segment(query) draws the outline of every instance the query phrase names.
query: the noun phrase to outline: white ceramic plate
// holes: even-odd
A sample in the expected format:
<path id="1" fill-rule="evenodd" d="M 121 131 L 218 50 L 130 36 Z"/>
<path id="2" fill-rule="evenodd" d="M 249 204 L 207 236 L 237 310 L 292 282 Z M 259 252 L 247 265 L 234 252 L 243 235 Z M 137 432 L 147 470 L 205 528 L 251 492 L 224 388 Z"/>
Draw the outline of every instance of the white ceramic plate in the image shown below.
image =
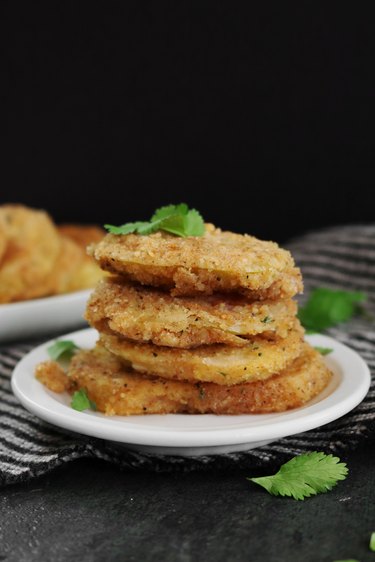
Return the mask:
<path id="1" fill-rule="evenodd" d="M 0 305 L 0 343 L 17 339 L 18 340 L 41 336 L 45 335 L 52 332 L 60 332 L 78 328 L 87 324 L 83 318 L 86 303 L 91 290 L 84 290 L 66 294 Z"/>
<path id="2" fill-rule="evenodd" d="M 333 352 L 324 358 L 334 374 L 331 383 L 320 395 L 301 408 L 282 413 L 254 415 L 226 416 L 204 415 L 175 415 L 115 416 L 111 417 L 92 411 L 78 412 L 69 407 L 70 398 L 68 394 L 55 394 L 47 389 L 33 377 L 35 365 L 48 357 L 46 349 L 52 341 L 37 347 L 22 359 L 15 368 L 12 378 L 12 388 L 24 407 L 39 417 L 59 427 L 83 434 L 123 444 L 129 448 L 162 454 L 192 455 L 213 454 L 247 450 L 286 436 L 306 431 L 328 423 L 344 415 L 360 403 L 367 393 L 370 383 L 370 373 L 368 367 L 358 354 L 346 346 L 326 336 L 314 335 L 307 338 L 312 345 L 332 348 Z M 89 348 L 93 346 L 97 338 L 97 332 L 91 328 L 62 336 L 58 339 L 73 339 L 78 346 Z"/>

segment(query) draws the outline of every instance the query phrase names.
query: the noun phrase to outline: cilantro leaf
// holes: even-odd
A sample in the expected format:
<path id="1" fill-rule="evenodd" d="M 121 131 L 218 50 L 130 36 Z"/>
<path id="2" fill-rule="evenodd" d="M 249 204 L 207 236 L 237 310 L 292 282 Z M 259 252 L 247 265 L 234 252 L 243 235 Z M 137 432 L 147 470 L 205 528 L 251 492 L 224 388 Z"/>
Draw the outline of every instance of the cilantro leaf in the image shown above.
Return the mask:
<path id="1" fill-rule="evenodd" d="M 185 215 L 171 215 L 163 219 L 162 219 L 159 225 L 160 229 L 175 235 L 183 237 L 186 236 L 185 229 Z"/>
<path id="2" fill-rule="evenodd" d="M 203 236 L 205 231 L 205 227 L 203 219 L 199 212 L 195 209 L 191 209 L 186 215 L 184 219 L 186 236 Z"/>
<path id="3" fill-rule="evenodd" d="M 160 221 L 165 219 L 173 215 L 177 215 L 186 216 L 189 211 L 188 206 L 184 203 L 180 203 L 182 204 L 174 205 L 172 204 L 158 208 L 154 213 L 151 218 L 151 222 Z"/>
<path id="4" fill-rule="evenodd" d="M 342 290 L 333 290 L 326 288 L 318 288 L 312 291 L 309 299 L 305 306 L 299 308 L 298 316 L 303 326 L 310 332 L 319 332 L 337 324 L 349 320 L 358 310 L 358 303 L 363 302 L 366 298 L 365 294 L 361 292 L 354 292 Z"/>
<path id="5" fill-rule="evenodd" d="M 282 466 L 276 474 L 271 476 L 247 479 L 263 487 L 272 495 L 288 496 L 298 500 L 302 500 L 306 497 L 329 491 L 336 485 L 338 481 L 346 478 L 348 471 L 345 463 L 341 463 L 339 458 L 330 455 L 326 455 L 322 452 L 311 452 L 293 458 Z"/>
<path id="6" fill-rule="evenodd" d="M 146 230 L 150 227 L 150 223 L 146 222 L 138 221 L 134 222 L 127 223 L 121 226 L 116 226 L 107 224 L 103 226 L 111 233 L 114 234 L 128 234 L 141 231 Z M 149 232 L 144 232 L 147 233 Z"/>
<path id="7" fill-rule="evenodd" d="M 313 347 L 322 355 L 326 355 L 330 354 L 333 350 L 332 348 L 329 348 L 318 346 Z"/>
<path id="8" fill-rule="evenodd" d="M 50 357 L 55 361 L 59 359 L 64 360 L 70 360 L 74 354 L 79 348 L 73 341 L 69 340 L 58 340 L 46 349 Z"/>
<path id="9" fill-rule="evenodd" d="M 204 220 L 198 211 L 194 209 L 189 209 L 185 202 L 177 205 L 167 205 L 156 210 L 149 221 L 139 221 L 127 223 L 120 226 L 116 226 L 108 224 L 103 226 L 111 233 L 117 235 L 124 235 L 132 233 L 147 235 L 152 233 L 158 230 L 162 230 L 181 237 L 190 236 L 203 236 L 205 229 Z"/>
<path id="10" fill-rule="evenodd" d="M 77 391 L 75 391 L 72 397 L 71 404 L 72 408 L 78 411 L 83 411 L 89 409 L 96 410 L 96 403 L 90 400 L 85 389 L 82 388 Z"/>

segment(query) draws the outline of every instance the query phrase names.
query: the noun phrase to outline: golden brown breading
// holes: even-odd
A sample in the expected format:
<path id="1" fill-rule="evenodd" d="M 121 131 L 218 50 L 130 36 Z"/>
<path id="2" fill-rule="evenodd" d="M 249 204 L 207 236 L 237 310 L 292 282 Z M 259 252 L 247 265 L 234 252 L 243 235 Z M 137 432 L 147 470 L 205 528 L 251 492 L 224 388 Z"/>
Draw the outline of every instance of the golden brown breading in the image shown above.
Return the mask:
<path id="1" fill-rule="evenodd" d="M 0 205 L 0 303 L 24 300 L 79 290 L 93 287 L 104 275 L 93 258 L 87 255 L 86 248 L 89 243 L 98 242 L 105 233 L 100 227 L 81 225 L 66 225 L 56 228 L 52 220 L 46 212 L 17 204 Z"/>
<path id="2" fill-rule="evenodd" d="M 153 288 L 149 288 L 124 282 L 118 277 L 109 277 L 99 283 L 88 301 L 85 317 L 91 325 L 99 331 L 121 336 L 142 343 L 151 343 L 161 346 L 187 348 L 218 343 L 224 343 L 234 346 L 247 346 L 249 337 L 258 334 L 262 334 L 268 337 L 286 337 L 289 329 L 294 325 L 297 308 L 296 303 L 291 300 L 251 302 L 239 295 L 221 294 L 194 297 L 172 297 L 169 293 Z"/>
<path id="3" fill-rule="evenodd" d="M 124 275 L 130 279 L 148 285 L 163 287 L 171 290 L 173 296 L 192 296 L 198 294 L 211 294 L 215 292 L 242 292 L 251 298 L 268 298 L 270 293 L 274 299 L 278 296 L 292 296 L 302 290 L 302 283 L 299 269 L 295 267 L 291 254 L 273 242 L 263 241 L 248 235 L 241 235 L 216 229 L 213 225 L 206 225 L 205 235 L 201 237 L 178 237 L 160 231 L 147 236 L 133 234 L 125 235 L 107 234 L 99 244 L 89 247 L 89 251 L 95 258 L 103 269 Z"/>
<path id="4" fill-rule="evenodd" d="M 98 410 L 110 415 L 155 414 L 180 413 L 199 414 L 209 413 L 222 415 L 279 412 L 301 406 L 319 394 L 326 386 L 330 380 L 331 374 L 319 353 L 305 343 L 301 354 L 286 370 L 263 381 L 227 386 L 205 383 L 194 384 L 186 382 L 174 381 L 138 374 L 127 370 L 121 361 L 99 346 L 91 350 L 80 351 L 72 359 L 66 380 L 75 383 L 77 387 L 86 389 L 89 399 L 94 401 Z M 48 384 L 48 375 L 42 375 L 45 368 L 43 363 L 39 368 L 39 378 Z"/>
<path id="5" fill-rule="evenodd" d="M 87 248 L 89 244 L 98 242 L 105 236 L 105 231 L 99 227 L 94 225 L 63 224 L 58 227 L 60 234 L 70 239 L 80 247 L 81 253 L 81 258 L 80 263 L 66 285 L 65 292 L 70 292 L 94 287 L 105 275 L 96 262 L 93 257 L 87 254 Z"/>
<path id="6" fill-rule="evenodd" d="M 49 295 L 60 294 L 69 292 L 71 281 L 80 267 L 82 260 L 82 249 L 72 240 L 64 236 L 61 236 L 61 249 L 53 269 L 49 275 L 45 279 L 42 284 L 44 288 L 44 294 Z"/>
<path id="7" fill-rule="evenodd" d="M 93 288 L 106 274 L 106 273 L 101 270 L 94 261 L 89 261 L 83 258 L 80 265 L 66 287 L 66 291 L 70 292 Z"/>
<path id="8" fill-rule="evenodd" d="M 44 295 L 43 281 L 53 268 L 60 252 L 61 242 L 57 231 L 48 215 L 43 211 L 28 208 L 21 205 L 1 205 L 0 210 L 1 221 L 5 226 L 7 242 L 0 269 L 0 303 L 4 303 L 37 297 Z"/>
<path id="9" fill-rule="evenodd" d="M 35 373 L 36 378 L 50 390 L 54 392 L 61 393 L 70 390 L 71 386 L 71 382 L 63 369 L 57 362 L 53 361 L 46 361 L 37 365 Z"/>
<path id="10" fill-rule="evenodd" d="M 303 284 L 300 269 L 295 267 L 285 271 L 282 276 L 269 287 L 266 289 L 255 291 L 250 291 L 243 289 L 237 291 L 253 301 L 260 300 L 274 300 L 291 298 L 298 294 L 303 292 Z"/>
<path id="11" fill-rule="evenodd" d="M 213 382 L 220 385 L 228 385 L 264 379 L 282 370 L 299 355 L 303 340 L 303 331 L 297 319 L 295 325 L 286 338 L 274 340 L 268 340 L 256 335 L 250 339 L 248 345 L 243 347 L 235 347 L 219 344 L 201 346 L 193 349 L 184 349 L 156 346 L 152 344 L 137 344 L 118 337 L 102 333 L 100 340 L 102 344 L 109 351 L 118 356 L 138 371 L 170 379 L 184 380 L 192 382 Z"/>

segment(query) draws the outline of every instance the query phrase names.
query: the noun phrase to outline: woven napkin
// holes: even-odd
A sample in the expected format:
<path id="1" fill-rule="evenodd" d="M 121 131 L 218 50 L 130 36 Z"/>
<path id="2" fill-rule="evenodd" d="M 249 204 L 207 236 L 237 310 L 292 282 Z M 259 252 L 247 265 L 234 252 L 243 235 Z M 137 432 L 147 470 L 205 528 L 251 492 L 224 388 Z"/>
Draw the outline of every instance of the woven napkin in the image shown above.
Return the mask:
<path id="1" fill-rule="evenodd" d="M 101 458 L 124 469 L 145 469 L 155 471 L 182 471 L 215 469 L 268 467 L 280 464 L 294 455 L 313 450 L 338 454 L 355 447 L 375 430 L 375 325 L 371 317 L 375 317 L 375 225 L 349 225 L 312 232 L 287 244 L 302 271 L 305 287 L 305 300 L 312 288 L 322 286 L 331 288 L 361 291 L 367 293 L 366 318 L 357 317 L 349 322 L 329 330 L 326 333 L 357 351 L 369 365 L 373 379 L 370 390 L 363 402 L 348 414 L 332 423 L 320 427 L 315 430 L 284 438 L 257 449 L 244 452 L 191 458 L 137 453 L 96 438 L 91 438 L 61 430 L 39 419 L 24 409 L 13 394 L 10 387 L 10 379 L 14 366 L 37 343 L 23 342 L 0 347 L 0 485 L 24 481 L 44 474 L 59 466 L 79 458 Z"/>

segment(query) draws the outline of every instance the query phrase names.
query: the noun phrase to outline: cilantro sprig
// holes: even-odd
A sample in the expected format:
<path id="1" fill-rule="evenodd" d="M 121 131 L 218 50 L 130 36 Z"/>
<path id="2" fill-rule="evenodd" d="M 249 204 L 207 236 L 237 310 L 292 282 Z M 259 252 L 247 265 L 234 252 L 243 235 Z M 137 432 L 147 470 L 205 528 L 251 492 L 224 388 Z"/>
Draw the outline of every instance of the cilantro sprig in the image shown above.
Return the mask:
<path id="1" fill-rule="evenodd" d="M 298 316 L 302 324 L 308 332 L 312 333 L 322 331 L 335 325 L 349 320 L 355 313 L 359 311 L 359 303 L 366 301 L 366 295 L 361 292 L 356 292 L 341 290 L 333 290 L 326 288 L 317 288 L 311 292 L 308 302 L 303 306 L 299 307 Z"/>
<path id="2" fill-rule="evenodd" d="M 74 392 L 72 398 L 71 403 L 71 407 L 76 410 L 81 412 L 87 409 L 97 410 L 96 405 L 93 401 L 88 398 L 87 392 L 83 387 L 77 391 Z"/>
<path id="3" fill-rule="evenodd" d="M 249 478 L 247 479 L 263 487 L 271 494 L 277 496 L 287 496 L 292 497 L 297 500 L 303 500 L 308 497 L 331 490 L 336 485 L 339 480 L 344 480 L 348 474 L 348 470 L 345 463 L 340 462 L 339 458 L 317 451 L 297 456 L 284 464 L 275 475 L 255 478 Z"/>
<path id="4" fill-rule="evenodd" d="M 193 236 L 202 236 L 205 230 L 204 221 L 199 212 L 195 209 L 191 209 L 184 203 L 181 204 L 164 206 L 156 210 L 149 221 L 139 221 L 127 223 L 120 226 L 116 226 L 108 224 L 103 226 L 111 233 L 117 235 L 124 235 L 134 233 L 144 235 L 148 235 L 159 230 L 162 230 L 180 237 Z"/>
<path id="5" fill-rule="evenodd" d="M 58 340 L 46 349 L 51 359 L 56 361 L 61 360 L 69 361 L 75 353 L 79 348 L 73 341 L 69 340 Z"/>
<path id="6" fill-rule="evenodd" d="M 314 347 L 320 354 L 324 356 L 329 354 L 334 350 L 331 348 L 323 347 L 319 346 L 314 346 Z"/>

